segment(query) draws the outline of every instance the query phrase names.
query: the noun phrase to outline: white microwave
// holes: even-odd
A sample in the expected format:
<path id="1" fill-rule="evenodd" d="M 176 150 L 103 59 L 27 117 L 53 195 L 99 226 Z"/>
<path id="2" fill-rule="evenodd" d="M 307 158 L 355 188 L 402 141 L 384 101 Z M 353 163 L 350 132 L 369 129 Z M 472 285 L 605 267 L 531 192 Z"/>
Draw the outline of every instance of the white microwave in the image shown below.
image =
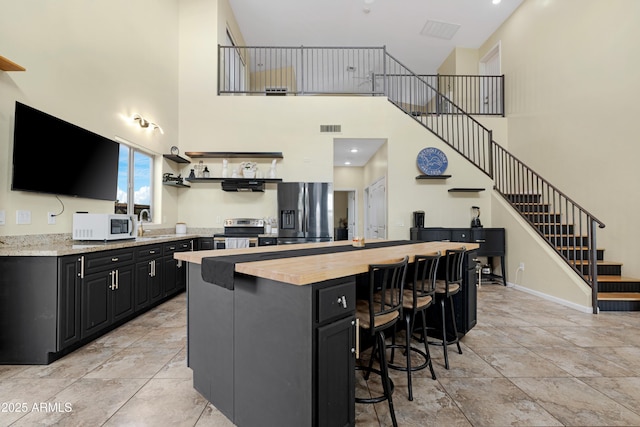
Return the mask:
<path id="1" fill-rule="evenodd" d="M 137 221 L 135 215 L 119 214 L 103 214 L 81 213 L 73 213 L 73 240 L 98 240 L 103 241 L 127 239 L 134 239 L 136 236 L 136 226 Z"/>

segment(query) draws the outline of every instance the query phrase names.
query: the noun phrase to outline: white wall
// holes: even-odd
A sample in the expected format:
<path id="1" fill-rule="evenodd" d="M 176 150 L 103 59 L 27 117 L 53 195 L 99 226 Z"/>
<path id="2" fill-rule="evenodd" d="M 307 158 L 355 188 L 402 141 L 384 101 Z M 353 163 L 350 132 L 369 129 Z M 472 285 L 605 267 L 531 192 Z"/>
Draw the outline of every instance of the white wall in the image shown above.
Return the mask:
<path id="1" fill-rule="evenodd" d="M 639 27 L 640 2 L 633 0 L 526 0 L 511 17 L 480 49 L 480 58 L 500 40 L 502 48 L 502 70 L 506 77 L 506 103 L 509 125 L 508 132 L 509 150 L 607 225 L 598 231 L 598 247 L 605 248 L 605 259 L 623 262 L 623 276 L 640 277 L 637 243 L 640 236 L 636 215 L 640 208 L 638 185 L 640 173 L 636 160 L 640 154 L 637 126 L 640 109 L 637 99 L 640 87 L 637 71 L 640 66 Z M 526 253 L 527 240 L 508 239 L 509 250 Z M 545 270 L 545 265 L 531 265 L 535 269 Z"/>
<path id="2" fill-rule="evenodd" d="M 29 1 L 3 1 L 0 10 L 0 54 L 25 67 L 27 72 L 0 72 L 0 210 L 5 210 L 6 224 L 0 226 L 0 235 L 13 235 L 55 233 L 70 233 L 72 213 L 76 211 L 108 212 L 113 210 L 113 203 L 66 197 L 59 197 L 64 204 L 64 213 L 56 218 L 56 225 L 47 225 L 46 211 L 60 212 L 61 206 L 54 196 L 10 191 L 11 182 L 14 110 L 16 100 L 109 138 L 118 135 L 153 153 L 166 153 L 178 139 L 178 25 L 176 1 L 142 1 L 112 0 L 108 2 L 33 0 Z M 164 134 L 146 132 L 125 119 L 137 112 L 162 126 Z M 162 212 L 169 222 L 177 220 L 176 197 L 158 185 L 156 194 L 165 196 Z M 32 223 L 28 225 L 15 225 L 15 213 L 18 209 L 32 211 Z M 159 183 L 164 164 L 160 159 L 155 181 Z M 64 139 L 52 139 L 49 143 L 58 145 L 65 151 Z M 43 129 L 43 138 L 47 138 L 46 129 Z"/>

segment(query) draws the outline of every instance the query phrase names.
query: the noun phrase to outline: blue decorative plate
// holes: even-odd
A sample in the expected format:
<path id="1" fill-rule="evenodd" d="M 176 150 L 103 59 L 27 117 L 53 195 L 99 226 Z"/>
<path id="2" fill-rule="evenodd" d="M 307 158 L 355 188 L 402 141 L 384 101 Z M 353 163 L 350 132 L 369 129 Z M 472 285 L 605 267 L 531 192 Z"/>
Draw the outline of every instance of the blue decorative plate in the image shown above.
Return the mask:
<path id="1" fill-rule="evenodd" d="M 434 147 L 427 147 L 420 151 L 417 157 L 417 164 L 421 172 L 427 175 L 433 176 L 442 175 L 445 171 L 448 165 L 448 161 L 446 155 L 440 150 Z"/>

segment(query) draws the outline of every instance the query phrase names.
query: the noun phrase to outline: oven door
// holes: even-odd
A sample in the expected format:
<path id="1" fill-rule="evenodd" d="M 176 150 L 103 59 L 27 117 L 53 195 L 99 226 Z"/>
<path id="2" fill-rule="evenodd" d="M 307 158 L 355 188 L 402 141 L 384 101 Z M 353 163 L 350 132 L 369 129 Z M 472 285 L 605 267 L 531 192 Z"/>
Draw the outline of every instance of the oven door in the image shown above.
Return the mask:
<path id="1" fill-rule="evenodd" d="M 239 248 L 254 247 L 258 246 L 258 237 L 214 237 L 214 249 L 224 249 Z"/>

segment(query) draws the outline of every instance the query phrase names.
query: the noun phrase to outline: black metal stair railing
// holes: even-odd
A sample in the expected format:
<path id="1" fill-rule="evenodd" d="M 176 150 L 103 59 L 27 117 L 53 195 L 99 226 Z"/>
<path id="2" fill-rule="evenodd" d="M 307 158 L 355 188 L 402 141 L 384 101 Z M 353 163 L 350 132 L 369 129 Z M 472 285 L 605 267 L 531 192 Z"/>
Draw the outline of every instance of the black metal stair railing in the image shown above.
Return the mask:
<path id="1" fill-rule="evenodd" d="M 253 47 L 219 46 L 219 67 L 218 94 L 288 95 L 304 95 L 327 94 L 386 96 L 388 100 L 459 153 L 494 181 L 494 188 L 537 232 L 592 289 L 592 306 L 594 314 L 598 312 L 598 284 L 596 230 L 606 225 L 493 140 L 492 133 L 469 114 L 483 114 L 504 115 L 504 76 L 476 76 L 478 83 L 470 76 L 418 75 L 410 70 L 382 48 L 288 47 Z"/>

